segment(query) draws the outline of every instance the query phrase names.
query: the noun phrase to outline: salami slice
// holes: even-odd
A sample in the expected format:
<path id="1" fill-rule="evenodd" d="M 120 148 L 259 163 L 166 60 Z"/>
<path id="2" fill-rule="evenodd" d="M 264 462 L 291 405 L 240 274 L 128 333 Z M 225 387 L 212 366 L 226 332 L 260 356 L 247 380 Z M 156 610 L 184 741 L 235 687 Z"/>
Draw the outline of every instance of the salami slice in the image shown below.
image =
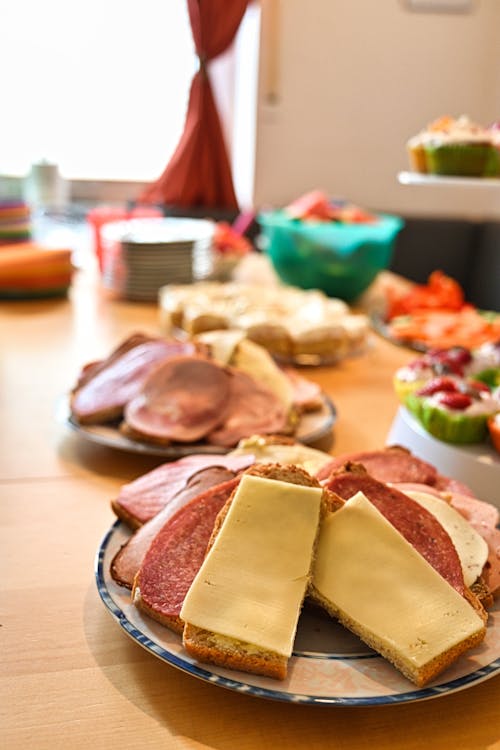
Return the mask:
<path id="1" fill-rule="evenodd" d="M 222 424 L 208 434 L 207 440 L 209 444 L 227 447 L 233 447 L 242 439 L 257 434 L 281 434 L 289 432 L 287 411 L 280 399 L 268 388 L 258 383 L 251 376 L 241 371 L 231 369 L 229 401 L 225 418 Z"/>
<path id="2" fill-rule="evenodd" d="M 326 479 L 334 472 L 340 469 L 348 462 L 359 463 L 363 465 L 371 476 L 382 482 L 404 482 L 421 484 L 434 485 L 437 478 L 437 470 L 430 464 L 418 458 L 403 448 L 391 447 L 386 449 L 346 454 L 336 457 L 322 468 L 317 476 L 320 481 Z"/>
<path id="3" fill-rule="evenodd" d="M 156 515 L 178 495 L 186 486 L 193 475 L 208 467 L 222 467 L 234 472 L 242 471 L 254 463 L 254 456 L 250 454 L 237 456 L 213 454 L 194 454 L 172 462 L 163 464 L 130 483 L 123 485 L 117 498 L 112 501 L 112 507 L 116 515 L 134 530 Z"/>
<path id="4" fill-rule="evenodd" d="M 149 374 L 160 362 L 183 353 L 193 353 L 194 345 L 188 342 L 182 342 L 154 339 L 133 346 L 117 356 L 111 358 L 108 364 L 95 370 L 91 367 L 87 379 L 84 373 L 84 382 L 73 394 L 71 400 L 71 413 L 81 424 L 92 424 L 106 422 L 120 417 L 126 404 L 138 394 Z"/>
<path id="5" fill-rule="evenodd" d="M 127 404 L 124 414 L 127 425 L 136 433 L 147 439 L 158 441 L 189 443 L 202 439 L 223 421 L 228 407 L 230 392 L 230 377 L 226 369 L 204 358 L 194 356 L 174 357 L 156 368 L 146 380 L 139 394 Z"/>
<path id="6" fill-rule="evenodd" d="M 237 477 L 200 494 L 177 512 L 162 528 L 151 543 L 135 580 L 133 599 L 137 606 L 155 619 L 178 632 L 182 631 L 183 624 L 179 616 L 184 599 L 203 561 L 208 543 L 212 533 L 216 517 L 240 481 Z"/>
<path id="7" fill-rule="evenodd" d="M 465 585 L 460 560 L 456 550 L 448 534 L 432 514 L 402 492 L 379 481 L 365 472 L 347 471 L 333 475 L 326 484 L 327 488 L 339 495 L 342 499 L 347 500 L 358 492 L 362 492 L 384 516 L 406 539 L 461 595 L 465 595 Z"/>
<path id="8" fill-rule="evenodd" d="M 401 492 L 413 491 L 429 493 L 445 500 L 466 519 L 469 523 L 485 541 L 488 546 L 488 559 L 482 573 L 483 578 L 491 593 L 496 595 L 500 589 L 500 530 L 496 528 L 500 520 L 500 514 L 498 509 L 489 503 L 478 499 L 470 495 L 466 495 L 448 490 L 442 492 L 426 485 L 403 484 L 394 485 Z"/>
<path id="9" fill-rule="evenodd" d="M 198 472 L 191 477 L 184 488 L 173 497 L 163 509 L 147 522 L 140 527 L 121 548 L 113 558 L 110 568 L 112 578 L 119 584 L 131 589 L 137 572 L 151 543 L 164 524 L 181 508 L 191 500 L 210 488 L 234 478 L 235 473 L 222 467 L 209 467 Z"/>

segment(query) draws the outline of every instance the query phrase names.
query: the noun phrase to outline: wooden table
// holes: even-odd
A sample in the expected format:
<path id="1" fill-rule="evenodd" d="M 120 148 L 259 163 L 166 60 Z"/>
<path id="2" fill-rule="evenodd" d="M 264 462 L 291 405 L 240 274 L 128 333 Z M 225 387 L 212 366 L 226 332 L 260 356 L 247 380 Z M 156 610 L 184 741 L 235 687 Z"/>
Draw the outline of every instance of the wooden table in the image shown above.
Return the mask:
<path id="1" fill-rule="evenodd" d="M 463 691 L 425 702 L 376 707 L 316 707 L 271 702 L 234 693 L 196 679 L 156 659 L 123 634 L 99 600 L 93 577 L 93 558 L 101 538 L 114 519 L 109 502 L 121 485 L 159 464 L 157 460 L 117 452 L 86 443 L 55 420 L 58 399 L 71 387 L 82 364 L 103 355 L 133 330 L 159 332 L 156 306 L 112 301 L 99 290 L 90 272 L 78 273 L 69 299 L 4 303 L 0 307 L 1 384 L 0 401 L 1 437 L 0 459 L 1 641 L 2 662 L 0 706 L 2 747 L 38 750 L 64 748 L 173 748 L 177 750 L 206 750 L 318 748 L 500 748 L 500 677 Z M 307 371 L 334 401 L 339 411 L 331 453 L 382 446 L 397 406 L 391 385 L 392 373 L 413 354 L 375 337 L 366 354 L 334 366 Z"/>

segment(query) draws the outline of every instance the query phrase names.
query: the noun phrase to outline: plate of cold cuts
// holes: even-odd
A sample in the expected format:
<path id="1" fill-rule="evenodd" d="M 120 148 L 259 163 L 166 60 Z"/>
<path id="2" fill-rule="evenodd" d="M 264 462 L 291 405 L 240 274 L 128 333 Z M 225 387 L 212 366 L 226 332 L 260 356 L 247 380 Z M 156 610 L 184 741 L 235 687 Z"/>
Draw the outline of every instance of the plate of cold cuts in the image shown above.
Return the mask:
<path id="1" fill-rule="evenodd" d="M 206 453 L 211 454 L 217 453 L 224 454 L 231 450 L 235 446 L 219 446 L 201 442 L 185 443 L 173 443 L 169 445 L 159 445 L 128 436 L 121 431 L 121 419 L 97 425 L 81 425 L 70 412 L 68 398 L 61 398 L 57 407 L 57 417 L 59 421 L 77 433 L 80 437 L 95 444 L 128 452 L 171 459 L 189 455 Z M 337 418 L 336 406 L 326 394 L 320 393 L 318 407 L 313 411 L 302 413 L 293 435 L 294 440 L 307 445 L 313 445 L 327 438 L 331 433 Z"/>
<path id="2" fill-rule="evenodd" d="M 435 467 L 401 447 L 333 457 L 303 446 L 302 452 L 295 447 L 257 444 L 260 455 L 240 454 L 187 456 L 165 464 L 123 486 L 111 505 L 118 519 L 102 539 L 95 559 L 95 575 L 98 592 L 105 606 L 128 636 L 159 659 L 193 676 L 229 690 L 271 700 L 303 704 L 364 706 L 422 701 L 468 688 L 500 673 L 500 599 L 488 598 L 485 637 L 471 646 L 425 687 L 417 687 L 372 649 L 307 598 L 301 611 L 285 680 L 277 680 L 199 662 L 183 649 L 180 606 L 205 558 L 207 547 L 220 513 L 241 482 L 241 472 L 270 476 L 281 468 L 272 452 L 279 449 L 282 463 L 288 463 L 282 451 L 294 451 L 296 472 L 306 470 L 345 503 L 360 493 L 404 531 L 408 540 L 451 582 L 460 568 L 470 585 L 480 574 L 489 592 L 499 592 L 500 568 L 496 551 L 499 543 L 498 508 L 477 498 L 462 484 L 439 473 Z M 400 565 L 390 565 L 390 571 L 400 571 Z M 421 505 L 423 491 L 425 496 L 426 511 Z M 373 545 L 362 545 L 373 554 Z M 271 462 L 271 467 L 262 467 L 266 460 Z M 446 524 L 447 534 L 438 519 Z"/>
<path id="3" fill-rule="evenodd" d="M 485 643 L 460 660 L 435 682 L 420 690 L 402 676 L 386 661 L 368 648 L 353 635 L 319 611 L 307 606 L 302 611 L 287 679 L 283 682 L 198 663 L 184 652 L 181 637 L 144 614 L 131 603 L 130 591 L 116 584 L 110 574 L 110 564 L 117 552 L 130 536 L 130 532 L 124 524 L 117 521 L 104 537 L 97 553 L 95 571 L 98 592 L 106 607 L 127 635 L 152 654 L 172 666 L 200 679 L 230 690 L 260 698 L 300 704 L 364 706 L 411 702 L 434 698 L 467 688 L 500 673 L 500 601 L 489 611 L 490 619 Z"/>
<path id="4" fill-rule="evenodd" d="M 59 418 L 84 438 L 98 444 L 126 451 L 171 458 L 202 452 L 224 453 L 236 446 L 240 440 L 255 434 L 287 435 L 308 446 L 329 436 L 336 419 L 336 408 L 319 386 L 293 368 L 279 367 L 265 350 L 251 342 L 225 339 L 216 351 L 196 343 L 134 334 L 126 339 L 106 358 L 84 366 L 70 395 L 59 406 Z M 229 350 L 233 359 L 227 364 Z"/>

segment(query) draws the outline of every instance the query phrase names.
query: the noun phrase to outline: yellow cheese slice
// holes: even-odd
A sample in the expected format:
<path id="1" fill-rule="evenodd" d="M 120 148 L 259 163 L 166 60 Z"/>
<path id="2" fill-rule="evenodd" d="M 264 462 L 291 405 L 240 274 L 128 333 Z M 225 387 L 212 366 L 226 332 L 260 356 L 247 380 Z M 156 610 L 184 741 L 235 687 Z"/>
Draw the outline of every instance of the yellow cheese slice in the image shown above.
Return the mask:
<path id="1" fill-rule="evenodd" d="M 180 615 L 184 621 L 212 632 L 248 643 L 261 649 L 269 650 L 288 657 L 292 652 L 297 623 L 310 574 L 312 554 L 319 524 L 322 490 L 244 474 L 232 501 L 229 511 L 217 536 L 186 596 Z"/>
<path id="2" fill-rule="evenodd" d="M 484 623 L 468 602 L 449 585 L 385 518 L 362 493 L 357 493 L 339 510 L 328 515 L 321 526 L 313 574 L 313 584 L 323 598 L 332 603 L 332 608 L 355 625 L 357 634 L 379 650 L 395 654 L 414 668 L 419 669 L 468 637 L 482 631 Z"/>
<path id="3" fill-rule="evenodd" d="M 243 440 L 238 444 L 237 448 L 232 451 L 230 455 L 245 455 L 252 454 L 255 458 L 255 463 L 271 463 L 292 464 L 303 468 L 314 476 L 319 470 L 323 466 L 331 460 L 331 456 L 321 451 L 299 443 L 290 445 L 272 444 L 266 444 L 266 437 L 258 436 L 253 436 Z"/>
<path id="4" fill-rule="evenodd" d="M 230 363 L 234 353 L 235 349 L 245 336 L 244 331 L 234 329 L 219 330 L 207 331 L 196 336 L 195 341 L 206 344 L 210 350 L 212 358 L 224 366 Z"/>
<path id="5" fill-rule="evenodd" d="M 462 566 L 465 584 L 470 587 L 481 574 L 489 553 L 487 543 L 457 510 L 444 500 L 430 494 L 417 491 L 407 491 L 404 493 L 413 499 L 435 516 L 449 535 L 457 551 Z"/>
<path id="6" fill-rule="evenodd" d="M 290 409 L 293 403 L 294 391 L 291 381 L 276 364 L 266 349 L 247 339 L 242 339 L 234 349 L 230 364 L 238 369 L 243 371 L 254 378 L 257 382 L 265 386 L 275 394 L 282 402 L 286 409 Z"/>

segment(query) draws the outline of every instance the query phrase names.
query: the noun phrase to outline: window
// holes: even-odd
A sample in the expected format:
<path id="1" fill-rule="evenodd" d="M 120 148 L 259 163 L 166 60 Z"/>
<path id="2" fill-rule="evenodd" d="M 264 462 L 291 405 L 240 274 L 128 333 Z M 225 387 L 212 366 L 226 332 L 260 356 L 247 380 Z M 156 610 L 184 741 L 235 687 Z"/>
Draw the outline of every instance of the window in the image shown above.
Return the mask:
<path id="1" fill-rule="evenodd" d="M 0 69 L 8 74 L 2 75 L 2 117 L 0 147 L 0 174 L 24 176 L 33 162 L 45 159 L 57 163 L 63 176 L 72 180 L 100 180 L 151 181 L 160 175 L 174 150 L 183 128 L 190 83 L 197 65 L 186 4 L 183 0 L 89 0 L 83 3 L 60 0 L 17 0 L 2 4 L 2 42 L 0 46 Z"/>

